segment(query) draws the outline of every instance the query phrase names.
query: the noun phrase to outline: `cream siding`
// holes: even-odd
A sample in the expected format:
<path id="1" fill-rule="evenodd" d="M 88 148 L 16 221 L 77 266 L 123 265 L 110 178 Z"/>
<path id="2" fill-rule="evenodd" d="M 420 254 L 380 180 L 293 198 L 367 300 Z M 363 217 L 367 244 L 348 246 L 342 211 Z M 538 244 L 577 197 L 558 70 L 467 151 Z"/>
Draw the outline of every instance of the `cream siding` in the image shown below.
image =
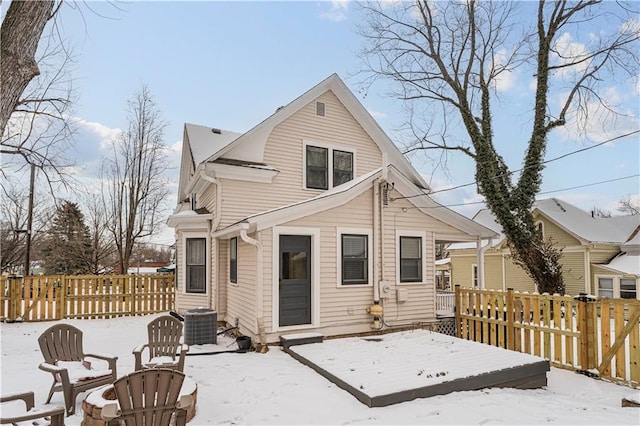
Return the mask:
<path id="1" fill-rule="evenodd" d="M 501 253 L 497 253 L 494 251 L 487 251 L 485 254 L 485 267 L 484 271 L 485 281 L 485 289 L 491 289 L 504 290 L 503 275 L 503 258 Z M 477 263 L 477 261 L 473 263 Z"/>
<path id="2" fill-rule="evenodd" d="M 175 311 L 181 314 L 185 314 L 188 310 L 200 307 L 209 307 L 209 293 L 202 294 L 200 293 L 185 293 L 185 285 L 183 272 L 186 271 L 185 258 L 181 253 L 184 253 L 184 235 L 182 232 L 178 232 L 178 237 L 176 241 L 176 279 L 177 285 L 175 301 Z M 208 255 L 210 255 L 211 250 L 207 246 Z M 204 237 L 205 233 L 201 236 Z"/>
<path id="3" fill-rule="evenodd" d="M 566 295 L 577 295 L 581 292 L 585 292 L 585 262 L 584 258 L 585 254 L 584 250 L 577 252 L 563 252 L 560 261 L 562 265 L 562 272 Z"/>
<path id="4" fill-rule="evenodd" d="M 326 104 L 326 117 L 320 117 L 315 114 L 315 101 L 311 102 L 275 127 L 268 139 L 265 147 L 264 162 L 280 171 L 271 183 L 246 182 L 224 179 L 222 184 L 224 209 L 221 224 L 222 228 L 249 215 L 314 197 L 324 191 L 303 189 L 303 147 L 304 141 L 334 146 L 339 149 L 355 151 L 355 164 L 354 177 L 360 176 L 382 166 L 382 154 L 377 146 L 335 96 L 332 92 L 326 92 L 317 99 Z"/>
<path id="5" fill-rule="evenodd" d="M 255 296 L 256 274 L 256 258 L 255 247 L 243 241 L 238 236 L 237 245 L 237 285 L 229 283 L 227 287 L 227 310 L 226 315 L 227 321 L 234 325 L 238 320 L 241 332 L 257 334 Z M 229 265 L 227 261 L 225 268 L 220 269 L 226 269 L 226 278 L 228 282 Z"/>
<path id="6" fill-rule="evenodd" d="M 555 244 L 562 247 L 567 247 L 579 245 L 582 243 L 579 240 L 570 234 L 565 230 L 553 222 L 545 218 L 543 221 L 543 232 L 545 239 L 551 237 Z"/>
<path id="7" fill-rule="evenodd" d="M 509 254 L 507 254 L 504 263 L 506 288 L 512 288 L 517 291 L 524 292 L 529 292 L 531 293 L 535 291 L 535 285 L 523 269 L 516 265 L 512 260 Z"/>
<path id="8" fill-rule="evenodd" d="M 451 279 L 452 285 L 459 285 L 463 287 L 469 288 L 473 287 L 472 265 L 477 263 L 477 259 L 475 251 L 472 252 L 465 250 L 465 253 L 460 252 L 456 252 L 455 257 L 452 253 L 451 260 Z"/>

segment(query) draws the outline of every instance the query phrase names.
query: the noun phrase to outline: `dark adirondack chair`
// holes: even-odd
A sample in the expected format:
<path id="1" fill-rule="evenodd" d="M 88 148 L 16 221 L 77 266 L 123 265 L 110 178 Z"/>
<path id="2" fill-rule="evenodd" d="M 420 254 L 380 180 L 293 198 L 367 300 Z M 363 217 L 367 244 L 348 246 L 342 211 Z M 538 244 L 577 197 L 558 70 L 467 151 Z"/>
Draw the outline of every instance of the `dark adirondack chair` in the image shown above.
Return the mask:
<path id="1" fill-rule="evenodd" d="M 4 425 L 9 424 L 13 425 L 18 424 L 41 424 L 31 421 L 35 420 L 44 419 L 52 426 L 64 426 L 65 409 L 61 406 L 51 407 L 35 407 L 35 400 L 33 392 L 25 392 L 23 393 L 9 394 L 0 396 L 0 403 L 22 400 L 25 404 L 26 409 L 24 413 L 13 415 L 8 415 L 2 410 L 0 410 L 0 424 Z"/>
<path id="2" fill-rule="evenodd" d="M 114 388 L 118 403 L 106 404 L 102 409 L 101 413 L 103 420 L 107 421 L 109 426 L 125 425 L 130 426 L 182 426 L 186 424 L 187 410 L 193 403 L 193 397 L 189 395 L 179 397 L 181 388 L 185 377 L 184 373 L 174 369 L 158 368 L 153 368 L 134 372 L 115 381 Z"/>
<path id="3" fill-rule="evenodd" d="M 117 378 L 116 365 L 117 357 L 111 357 L 89 353 L 85 354 L 83 350 L 83 332 L 70 324 L 57 324 L 44 331 L 38 340 L 44 359 L 39 368 L 44 371 L 51 373 L 53 377 L 53 382 L 46 403 L 50 402 L 54 392 L 63 392 L 64 399 L 67 415 L 75 414 L 75 402 L 78 394 L 85 391 L 114 382 Z M 97 359 L 108 363 L 108 369 L 93 369 L 89 358 Z"/>
<path id="4" fill-rule="evenodd" d="M 183 325 L 181 321 L 170 315 L 164 315 L 155 319 L 148 324 L 148 343 L 134 348 L 133 353 L 135 357 L 135 371 L 145 368 L 168 368 L 180 371 L 184 371 L 185 356 L 189 349 L 188 345 L 181 343 L 180 340 L 182 336 Z M 148 362 L 143 362 L 143 352 L 146 349 L 148 353 Z"/>

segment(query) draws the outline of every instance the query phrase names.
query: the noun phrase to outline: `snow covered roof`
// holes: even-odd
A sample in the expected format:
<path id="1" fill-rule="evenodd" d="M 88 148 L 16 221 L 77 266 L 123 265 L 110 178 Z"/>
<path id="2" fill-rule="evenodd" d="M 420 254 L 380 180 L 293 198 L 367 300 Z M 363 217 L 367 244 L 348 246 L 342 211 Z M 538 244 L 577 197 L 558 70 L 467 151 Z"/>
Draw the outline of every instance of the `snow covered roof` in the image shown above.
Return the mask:
<path id="1" fill-rule="evenodd" d="M 245 133 L 237 133 L 198 125 L 186 123 L 185 128 L 195 167 L 204 162 L 213 162 L 220 158 L 241 160 L 259 163 L 263 163 L 264 150 L 266 142 L 273 128 L 327 91 L 331 91 L 342 103 L 382 152 L 387 154 L 389 162 L 395 165 L 416 185 L 427 190 L 428 185 L 359 101 L 336 74 L 333 74 L 288 104 L 278 109 L 270 116 Z"/>
<path id="2" fill-rule="evenodd" d="M 621 244 L 627 241 L 637 227 L 640 226 L 640 216 L 636 215 L 622 216 L 615 216 L 606 218 L 595 216 L 564 201 L 554 198 L 536 201 L 534 208 L 577 237 L 591 243 L 606 243 Z"/>
<path id="3" fill-rule="evenodd" d="M 640 216 L 615 216 L 606 218 L 593 215 L 565 201 L 554 198 L 550 198 L 536 201 L 534 205 L 534 214 L 539 214 L 546 217 L 568 232 L 586 243 L 598 243 L 623 244 L 632 237 L 634 232 L 640 225 Z M 505 238 L 501 226 L 497 223 L 494 215 L 487 209 L 482 209 L 474 216 L 473 220 L 499 233 L 500 237 L 492 241 L 492 247 L 499 245 Z M 475 248 L 475 243 L 457 243 L 449 246 L 447 250 L 457 250 Z"/>
<path id="4" fill-rule="evenodd" d="M 599 267 L 616 272 L 624 274 L 631 274 L 640 276 L 640 255 L 634 255 L 624 252 L 622 252 L 607 264 L 598 264 Z"/>
<path id="5" fill-rule="evenodd" d="M 190 123 L 185 123 L 185 132 L 188 138 L 191 155 L 196 166 L 204 161 L 209 157 L 221 151 L 226 146 L 242 134 L 233 132 Z"/>

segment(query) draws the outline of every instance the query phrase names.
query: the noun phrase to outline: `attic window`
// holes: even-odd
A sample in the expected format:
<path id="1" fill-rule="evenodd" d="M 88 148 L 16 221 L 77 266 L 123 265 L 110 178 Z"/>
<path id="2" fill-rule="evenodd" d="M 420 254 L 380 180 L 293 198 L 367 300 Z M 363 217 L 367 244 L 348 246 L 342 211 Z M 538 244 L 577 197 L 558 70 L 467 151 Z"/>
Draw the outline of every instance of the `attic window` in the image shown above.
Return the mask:
<path id="1" fill-rule="evenodd" d="M 325 115 L 325 103 L 323 102 L 316 102 L 316 115 L 319 116 L 324 117 Z"/>

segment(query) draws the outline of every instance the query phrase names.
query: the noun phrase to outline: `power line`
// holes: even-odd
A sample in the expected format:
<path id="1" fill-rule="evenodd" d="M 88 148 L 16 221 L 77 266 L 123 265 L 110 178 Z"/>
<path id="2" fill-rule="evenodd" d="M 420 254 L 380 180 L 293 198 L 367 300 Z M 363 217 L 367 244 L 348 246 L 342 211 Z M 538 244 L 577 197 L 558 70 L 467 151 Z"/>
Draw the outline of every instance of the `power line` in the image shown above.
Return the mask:
<path id="1" fill-rule="evenodd" d="M 636 177 L 640 177 L 640 173 L 632 175 L 616 178 L 611 179 L 587 184 L 559 189 L 541 192 L 537 195 L 541 195 L 565 191 L 587 187 L 599 185 Z M 447 207 L 456 207 L 472 205 L 479 204 L 484 204 L 486 201 L 479 201 L 475 202 L 471 202 L 433 206 L 412 206 L 408 208 L 426 209 Z M 422 195 L 431 195 L 424 193 L 426 194 L 414 195 L 416 196 L 402 197 L 394 198 L 393 200 L 416 197 Z"/>
<path id="2" fill-rule="evenodd" d="M 590 146 L 566 153 L 562 155 L 541 162 L 541 164 L 547 164 L 567 157 L 573 155 L 604 145 L 608 143 L 640 133 L 640 129 L 638 130 L 632 131 L 609 139 Z M 473 185 L 477 184 L 477 180 L 469 183 L 459 185 L 452 187 L 426 193 L 410 196 L 393 198 L 396 199 L 404 199 L 417 197 L 423 195 L 432 195 L 438 193 L 450 191 Z M 513 174 L 525 170 L 525 168 L 514 170 L 509 172 L 509 174 Z M 501 176 L 497 176 L 493 178 L 496 179 L 501 178 Z"/>

